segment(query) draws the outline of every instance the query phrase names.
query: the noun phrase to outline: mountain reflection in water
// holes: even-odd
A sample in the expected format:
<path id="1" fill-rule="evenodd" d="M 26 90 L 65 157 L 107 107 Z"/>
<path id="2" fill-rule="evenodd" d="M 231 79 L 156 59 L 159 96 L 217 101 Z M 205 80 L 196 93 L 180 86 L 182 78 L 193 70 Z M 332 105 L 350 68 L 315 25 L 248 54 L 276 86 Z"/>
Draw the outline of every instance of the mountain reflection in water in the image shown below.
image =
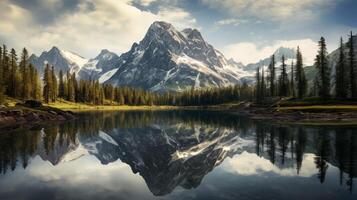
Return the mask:
<path id="1" fill-rule="evenodd" d="M 7 184 L 4 180 L 21 176 L 25 177 L 26 171 L 34 179 L 39 179 L 43 181 L 43 177 L 37 177 L 33 170 L 26 170 L 34 163 L 38 169 L 49 170 L 84 160 L 89 156 L 98 160 L 100 164 L 90 161 L 90 165 L 97 166 L 98 176 L 113 164 L 119 162 L 129 165 L 132 173 L 141 175 L 152 195 L 176 199 L 181 199 L 174 191 L 180 192 L 180 188 L 184 188 L 186 194 L 198 188 L 209 174 L 221 183 L 216 193 L 226 193 L 226 196 L 217 196 L 212 199 L 234 199 L 236 194 L 254 197 L 254 192 L 240 191 L 237 183 L 236 193 L 229 194 L 233 190 L 225 191 L 224 184 L 230 182 L 231 177 L 225 177 L 229 174 L 246 178 L 252 176 L 263 176 L 273 179 L 277 177 L 296 177 L 314 179 L 312 184 L 323 183 L 313 187 L 322 187 L 329 178 L 334 179 L 336 183 L 329 183 L 325 185 L 338 190 L 332 198 L 356 198 L 353 187 L 354 179 L 357 175 L 357 127 L 331 127 L 283 125 L 276 126 L 262 122 L 255 122 L 244 117 L 221 112 L 185 111 L 158 111 L 156 112 L 90 112 L 81 114 L 78 120 L 60 124 L 54 124 L 38 127 L 31 130 L 7 133 L 0 133 L 0 192 L 0 200 L 9 198 L 14 194 L 6 190 Z M 67 175 L 61 173 L 57 174 L 50 174 L 57 178 L 46 177 L 47 184 L 53 184 Z M 88 173 L 87 182 L 96 181 L 96 174 Z M 191 199 L 205 199 L 202 195 L 192 194 Z M 207 186 L 201 186 L 207 191 L 212 178 L 207 178 Z M 84 165 L 76 164 L 77 170 L 85 169 Z M 14 180 L 12 187 L 18 188 L 20 184 Z M 116 194 L 115 198 L 126 199 L 122 194 Z M 255 182 L 248 182 L 250 187 L 254 188 Z M 281 198 L 273 194 L 270 198 L 277 199 Z M 265 193 L 271 193 L 266 185 Z M 310 197 L 322 197 L 317 193 Z M 102 185 L 103 190 L 107 189 L 106 185 Z M 44 165 L 49 162 L 53 165 Z M 295 188 L 293 184 L 289 188 Z"/>

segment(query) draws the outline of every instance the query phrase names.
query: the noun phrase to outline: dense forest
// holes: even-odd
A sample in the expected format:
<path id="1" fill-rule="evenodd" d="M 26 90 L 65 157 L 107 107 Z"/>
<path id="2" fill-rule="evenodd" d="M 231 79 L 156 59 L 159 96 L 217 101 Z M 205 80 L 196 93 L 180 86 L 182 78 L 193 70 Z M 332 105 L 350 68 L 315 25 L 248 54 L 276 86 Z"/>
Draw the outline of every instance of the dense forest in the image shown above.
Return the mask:
<path id="1" fill-rule="evenodd" d="M 271 57 L 271 61 L 267 70 L 267 75 L 265 75 L 265 68 L 258 68 L 256 74 L 256 82 L 254 95 L 257 103 L 264 103 L 268 99 L 275 97 L 292 97 L 300 99 L 307 97 L 318 97 L 323 100 L 325 99 L 334 98 L 339 100 L 352 99 L 357 98 L 357 88 L 356 84 L 357 70 L 355 53 L 353 36 L 351 31 L 347 44 L 345 44 L 342 38 L 340 39 L 339 56 L 335 69 L 331 69 L 328 60 L 328 55 L 325 38 L 323 36 L 318 42 L 319 49 L 316 56 L 314 66 L 316 73 L 312 84 L 308 84 L 308 80 L 306 78 L 301 50 L 297 47 L 296 59 L 296 63 L 287 64 L 284 56 L 281 57 L 280 75 L 276 79 L 276 59 L 274 55 Z M 335 70 L 335 75 L 332 77 L 332 70 Z M 288 74 L 288 67 L 290 67 L 290 74 Z"/>
<path id="2" fill-rule="evenodd" d="M 5 44 L 0 49 L 0 102 L 3 102 L 5 96 L 25 100 L 29 99 L 40 100 L 46 103 L 51 103 L 60 100 L 66 100 L 72 102 L 86 103 L 96 105 L 191 105 L 208 105 L 243 100 L 251 100 L 253 88 L 246 83 L 239 85 L 222 88 L 214 88 L 198 90 L 191 89 L 182 93 L 155 93 L 127 87 L 115 87 L 109 84 L 100 84 L 98 80 L 78 80 L 75 73 L 66 72 L 60 71 L 57 75 L 53 67 L 46 63 L 42 79 L 35 66 L 28 62 L 29 54 L 25 47 L 23 50 L 19 59 L 14 48 L 9 53 Z"/>
<path id="3" fill-rule="evenodd" d="M 265 103 L 274 98 L 278 98 L 291 97 L 301 99 L 308 97 L 319 97 L 322 99 L 326 99 L 334 97 L 340 100 L 357 98 L 357 70 L 355 52 L 352 31 L 346 44 L 340 39 L 339 58 L 336 67 L 336 74 L 332 79 L 331 70 L 328 63 L 328 56 L 325 39 L 322 36 L 318 44 L 319 49 L 316 56 L 314 66 L 317 72 L 312 84 L 309 84 L 305 74 L 302 52 L 297 46 L 296 63 L 287 64 L 284 55 L 281 59 L 281 66 L 275 66 L 277 58 L 272 54 L 271 61 L 266 70 L 262 67 L 257 69 L 255 85 L 251 85 L 244 81 L 238 85 L 221 88 L 192 89 L 179 93 L 157 93 L 126 87 L 115 87 L 109 84 L 100 84 L 98 80 L 78 80 L 75 73 L 65 72 L 61 71 L 56 75 L 54 67 L 46 63 L 44 72 L 41 77 L 35 66 L 28 62 L 29 54 L 25 47 L 19 57 L 14 49 L 8 50 L 6 46 L 0 47 L 0 103 L 4 101 L 5 96 L 23 100 L 32 99 L 39 100 L 49 103 L 61 100 L 91 104 L 96 105 L 178 105 L 182 106 L 195 105 L 214 105 L 218 104 L 242 101 L 254 101 L 257 103 Z"/>

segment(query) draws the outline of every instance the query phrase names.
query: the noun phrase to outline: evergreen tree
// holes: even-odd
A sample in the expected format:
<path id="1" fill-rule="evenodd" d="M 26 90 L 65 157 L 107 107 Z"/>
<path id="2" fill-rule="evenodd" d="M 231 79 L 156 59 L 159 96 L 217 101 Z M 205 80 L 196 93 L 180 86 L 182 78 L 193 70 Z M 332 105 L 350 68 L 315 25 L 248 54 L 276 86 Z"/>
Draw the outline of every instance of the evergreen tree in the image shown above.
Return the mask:
<path id="1" fill-rule="evenodd" d="M 275 55 L 272 55 L 270 64 L 269 65 L 269 75 L 270 91 L 270 96 L 274 96 L 276 95 L 275 86 L 275 78 L 276 80 L 275 75 L 276 77 L 275 72 Z"/>
<path id="2" fill-rule="evenodd" d="M 264 69 L 262 66 L 262 75 L 260 81 L 261 82 L 260 87 L 260 92 L 261 100 L 263 101 L 265 97 L 265 93 L 266 87 L 265 80 Z"/>
<path id="3" fill-rule="evenodd" d="M 297 95 L 300 99 L 304 97 L 306 93 L 306 91 L 307 83 L 303 66 L 303 61 L 302 54 L 299 47 L 297 49 L 296 61 L 295 72 L 295 79 L 297 87 Z"/>
<path id="4" fill-rule="evenodd" d="M 294 72 L 295 74 L 294 67 L 294 63 L 292 60 L 291 69 L 291 74 L 290 85 L 290 89 L 292 97 L 295 97 L 295 92 L 294 77 Z"/>
<path id="5" fill-rule="evenodd" d="M 75 100 L 75 93 L 74 82 L 73 78 L 70 74 L 68 70 L 67 73 L 67 91 L 68 91 L 67 93 L 68 97 L 67 95 L 67 100 L 70 101 L 74 102 Z"/>
<path id="6" fill-rule="evenodd" d="M 314 66 L 317 68 L 317 69 L 319 81 L 320 82 L 319 87 L 319 96 L 323 98 L 325 98 L 329 97 L 330 93 L 330 70 L 328 66 L 327 55 L 328 55 L 326 45 L 325 39 L 322 36 L 320 40 L 318 43 L 319 49 L 317 58 L 320 60 L 314 62 L 319 65 Z"/>
<path id="7" fill-rule="evenodd" d="M 31 63 L 29 66 L 31 83 L 32 87 L 31 88 L 31 98 L 39 100 L 41 99 L 41 86 L 38 73 L 34 66 Z"/>
<path id="8" fill-rule="evenodd" d="M 258 66 L 256 74 L 256 102 L 259 103 L 261 102 L 261 95 L 260 97 L 261 91 L 260 91 L 261 89 L 261 82 L 260 77 L 261 79 L 260 73 L 260 69 Z"/>
<path id="9" fill-rule="evenodd" d="M 44 72 L 43 83 L 44 81 L 43 96 L 45 103 L 49 103 L 51 101 L 52 93 L 52 77 L 51 70 L 49 64 L 46 64 Z"/>
<path id="10" fill-rule="evenodd" d="M 340 42 L 339 55 L 339 59 L 336 65 L 335 88 L 335 94 L 337 98 L 346 98 L 347 96 L 348 83 L 346 80 L 346 67 L 345 50 L 342 37 L 341 36 Z"/>
<path id="11" fill-rule="evenodd" d="M 15 49 L 11 49 L 10 56 L 10 77 L 9 88 L 8 86 L 10 96 L 15 98 L 18 97 L 19 91 L 19 87 L 18 83 L 19 83 L 18 79 L 19 77 L 17 63 L 17 55 Z"/>
<path id="12" fill-rule="evenodd" d="M 354 49 L 354 37 L 351 30 L 349 41 L 349 59 L 350 77 L 350 93 L 352 98 L 357 98 L 357 94 L 356 77 L 357 70 L 355 54 Z"/>
<path id="13" fill-rule="evenodd" d="M 58 88 L 57 79 L 55 75 L 54 65 L 53 67 L 52 65 L 51 73 L 52 87 L 51 89 L 52 93 L 51 98 L 52 102 L 55 102 L 57 98 L 58 92 Z"/>
<path id="14" fill-rule="evenodd" d="M 285 58 L 284 54 L 282 57 L 281 74 L 279 78 L 279 96 L 284 97 L 288 96 L 288 77 L 286 69 Z"/>
<path id="15" fill-rule="evenodd" d="M 60 70 L 59 75 L 59 92 L 58 96 L 61 98 L 65 98 L 65 89 L 63 77 L 63 73 L 62 70 Z"/>
<path id="16" fill-rule="evenodd" d="M 20 95 L 23 99 L 28 99 L 30 96 L 31 85 L 30 80 L 28 65 L 28 61 L 29 57 L 28 55 L 28 51 L 24 48 L 21 55 L 20 63 L 19 68 L 20 66 L 21 83 L 22 81 L 21 87 L 21 91 L 19 91 Z"/>
<path id="17" fill-rule="evenodd" d="M 0 46 L 0 103 L 3 103 L 4 101 L 4 87 L 3 72 L 3 60 L 2 49 Z"/>

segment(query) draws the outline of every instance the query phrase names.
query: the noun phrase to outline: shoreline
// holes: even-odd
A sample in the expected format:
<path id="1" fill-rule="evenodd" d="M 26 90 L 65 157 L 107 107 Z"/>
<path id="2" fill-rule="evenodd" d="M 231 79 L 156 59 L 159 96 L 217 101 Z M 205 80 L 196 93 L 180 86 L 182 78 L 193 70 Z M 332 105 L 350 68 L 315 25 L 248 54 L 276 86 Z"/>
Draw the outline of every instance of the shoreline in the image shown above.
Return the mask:
<path id="1" fill-rule="evenodd" d="M 66 111 L 46 106 L 36 107 L 38 108 L 29 107 L 22 105 L 17 105 L 13 107 L 4 108 L 0 109 L 0 130 L 11 130 L 21 128 L 30 128 L 39 124 L 47 122 L 61 122 L 76 119 L 76 117 L 74 113 L 70 111 Z"/>
<path id="2" fill-rule="evenodd" d="M 33 108 L 22 105 L 18 105 L 0 109 L 0 129 L 5 130 L 14 127 L 32 127 L 45 122 L 61 122 L 76 119 L 76 114 L 74 113 L 96 111 L 156 111 L 191 110 L 220 111 L 249 117 L 253 120 L 265 120 L 274 123 L 280 124 L 325 125 L 357 125 L 357 105 L 327 105 L 297 106 L 282 107 L 276 106 L 257 106 L 243 102 L 243 103 L 202 106 L 132 106 L 122 105 L 118 106 L 106 105 L 99 106 L 85 105 L 67 105 L 61 104 L 61 106 L 48 105 L 44 105 L 38 108 Z"/>

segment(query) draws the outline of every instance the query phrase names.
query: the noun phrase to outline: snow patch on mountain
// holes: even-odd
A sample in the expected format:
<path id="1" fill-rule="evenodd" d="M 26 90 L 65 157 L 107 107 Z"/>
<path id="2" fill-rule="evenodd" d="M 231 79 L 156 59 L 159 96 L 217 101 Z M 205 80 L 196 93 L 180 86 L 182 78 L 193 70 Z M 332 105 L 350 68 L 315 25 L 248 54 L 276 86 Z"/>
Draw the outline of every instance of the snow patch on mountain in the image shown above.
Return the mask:
<path id="1" fill-rule="evenodd" d="M 103 83 L 111 78 L 118 70 L 118 68 L 114 68 L 116 69 L 113 69 L 107 72 L 100 76 L 99 80 L 98 78 L 99 82 L 99 83 Z"/>

